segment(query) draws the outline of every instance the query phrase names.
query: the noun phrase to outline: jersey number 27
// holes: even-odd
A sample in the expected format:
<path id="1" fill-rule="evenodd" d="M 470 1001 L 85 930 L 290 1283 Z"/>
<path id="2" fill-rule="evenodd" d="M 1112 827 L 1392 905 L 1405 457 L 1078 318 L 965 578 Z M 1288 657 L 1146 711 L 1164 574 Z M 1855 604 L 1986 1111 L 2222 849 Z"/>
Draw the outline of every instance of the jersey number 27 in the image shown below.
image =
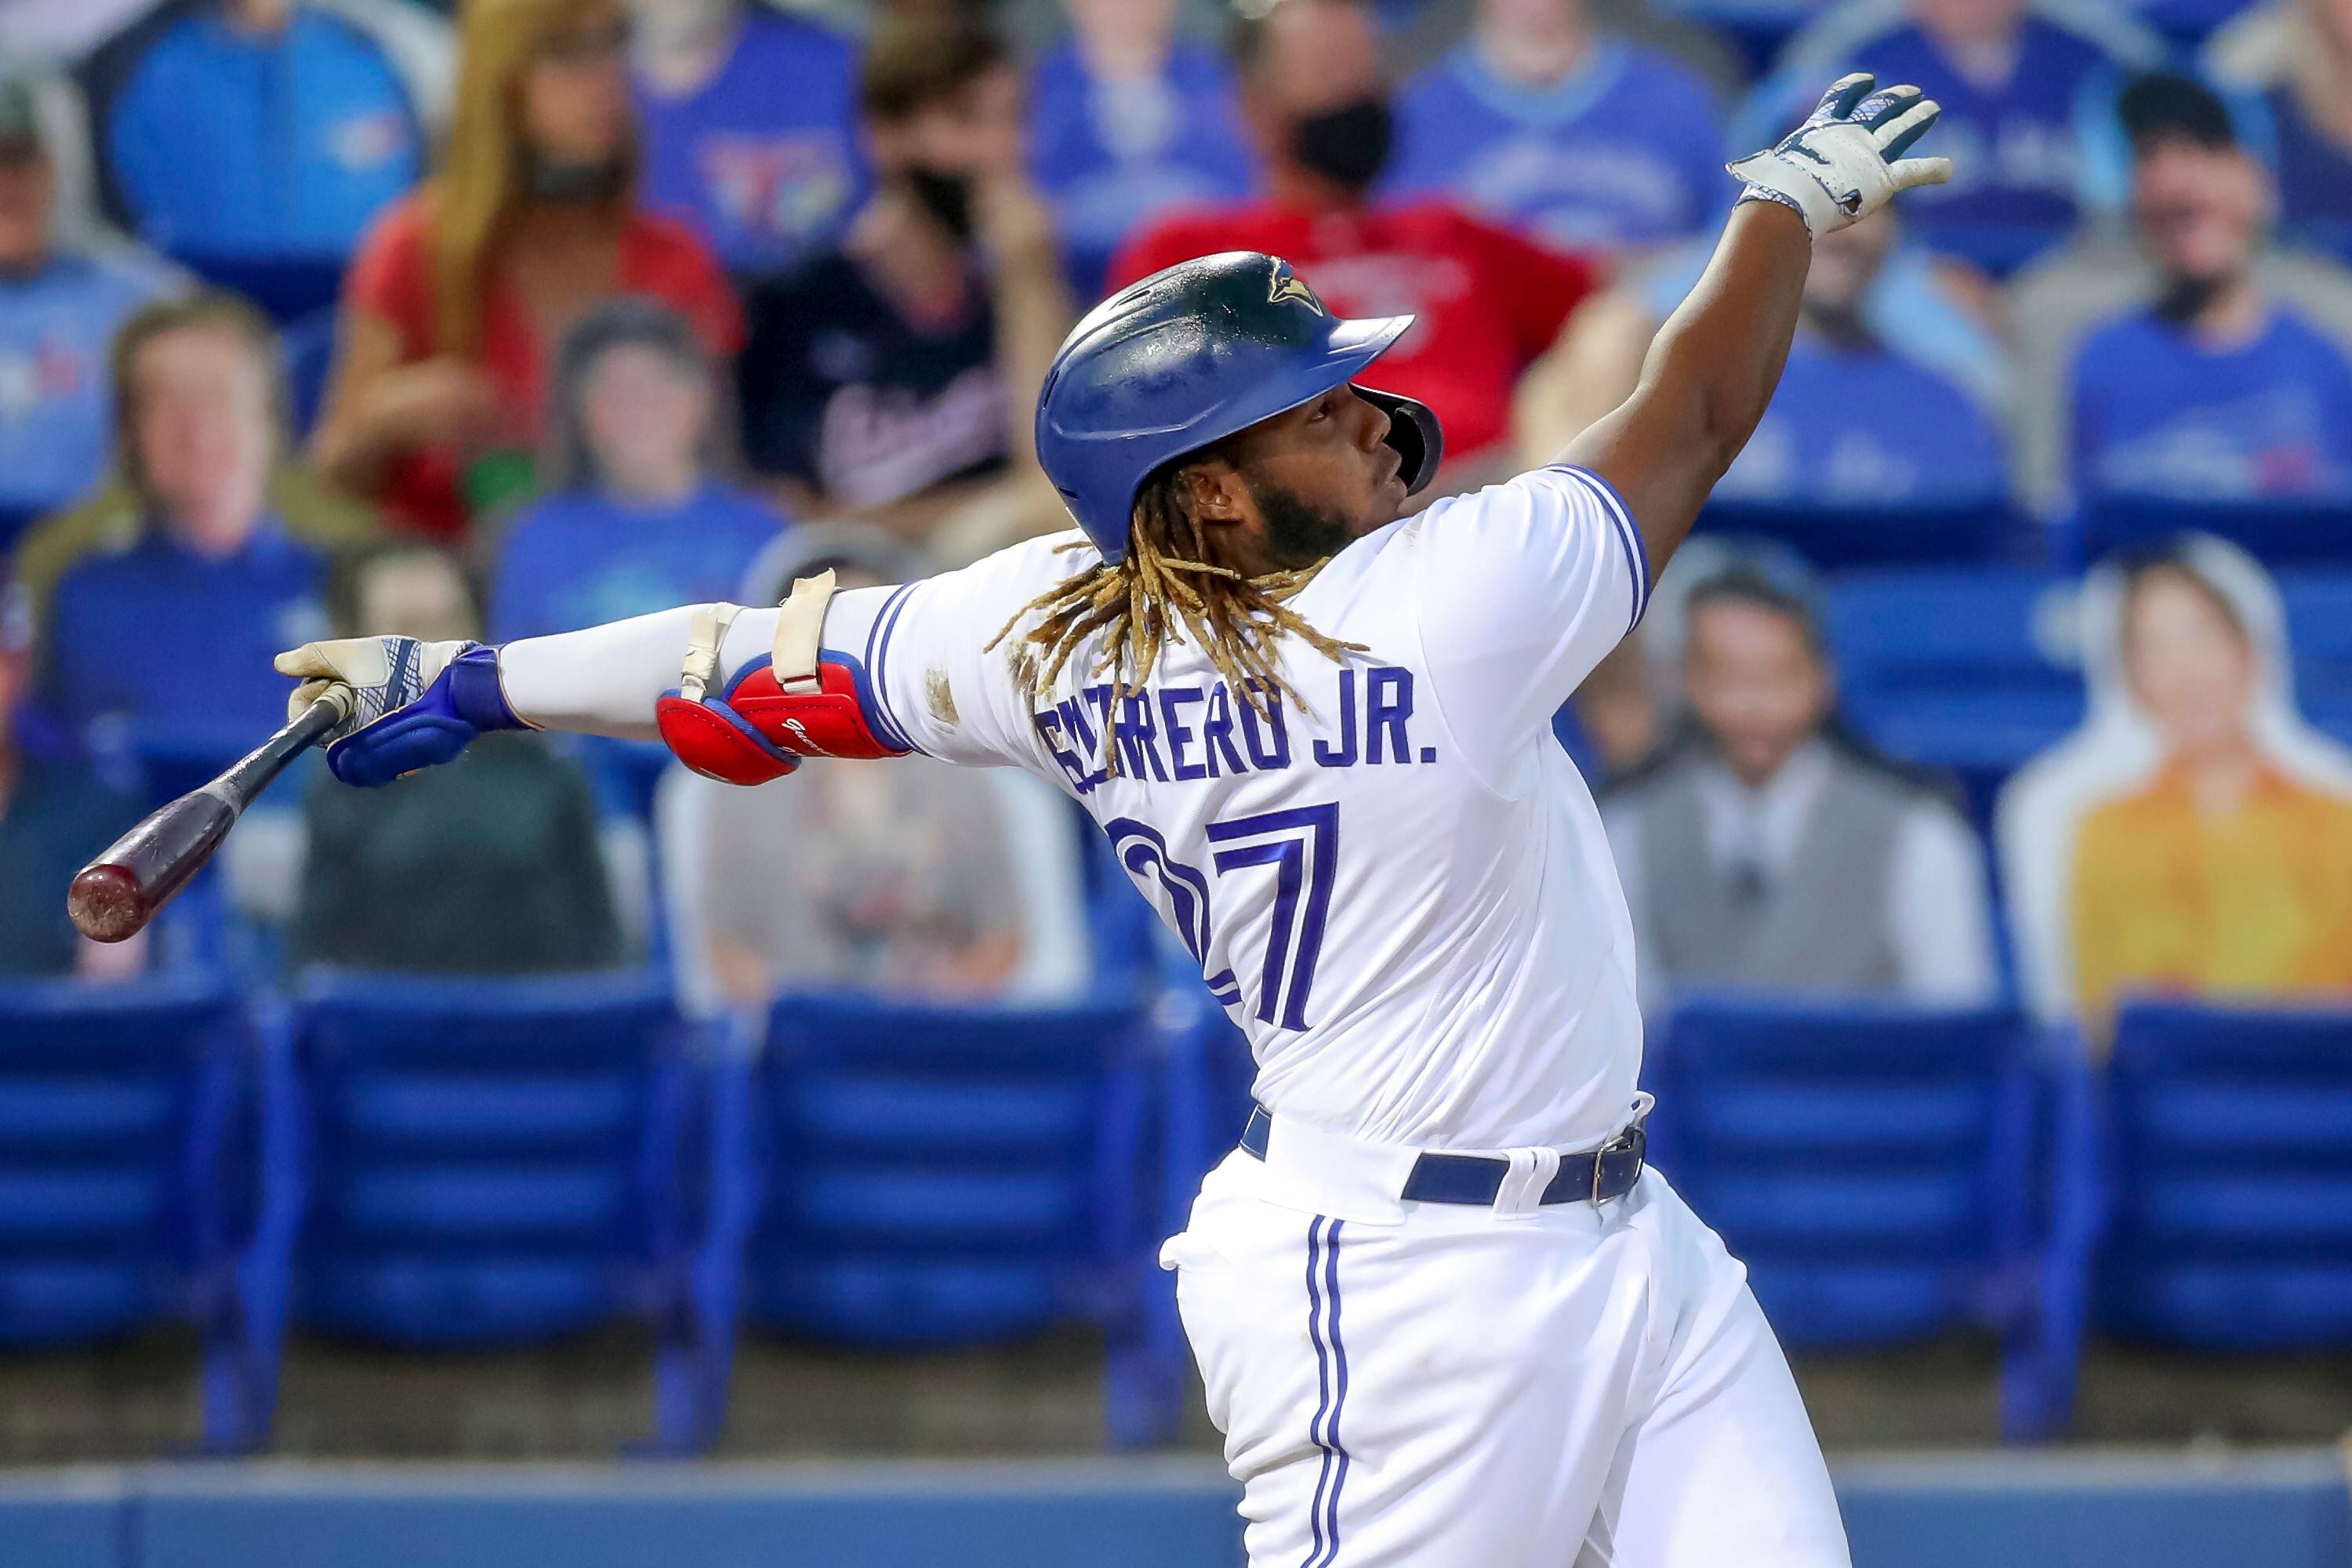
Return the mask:
<path id="1" fill-rule="evenodd" d="M 1338 805 L 1327 804 L 1234 817 L 1208 824 L 1204 831 L 1212 848 L 1211 866 L 1217 879 L 1272 870 L 1275 901 L 1254 1015 L 1261 1021 L 1289 1030 L 1304 1030 L 1337 870 L 1339 828 Z M 1231 967 L 1205 973 L 1213 937 L 1211 880 L 1199 868 L 1174 858 L 1159 831 L 1133 818 L 1119 817 L 1103 824 L 1118 860 L 1147 895 L 1155 898 L 1193 959 L 1203 964 L 1205 983 L 1219 1004 L 1230 1007 L 1242 1001 L 1241 985 Z"/>

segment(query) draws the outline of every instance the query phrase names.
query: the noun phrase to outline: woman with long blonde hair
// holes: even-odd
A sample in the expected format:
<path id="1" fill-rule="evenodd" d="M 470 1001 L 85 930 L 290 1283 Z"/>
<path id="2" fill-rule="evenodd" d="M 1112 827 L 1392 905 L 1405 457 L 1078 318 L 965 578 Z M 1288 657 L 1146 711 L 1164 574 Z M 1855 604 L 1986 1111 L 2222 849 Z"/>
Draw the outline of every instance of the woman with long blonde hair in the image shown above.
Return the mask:
<path id="1" fill-rule="evenodd" d="M 474 513 L 519 489 L 538 429 L 551 347 L 593 303 L 615 292 L 656 296 L 682 310 L 715 353 L 732 353 L 740 331 L 736 303 L 709 250 L 688 231 L 635 206 L 636 153 L 625 62 L 626 23 L 615 0 L 467 0 L 461 10 L 457 103 L 447 145 L 433 179 L 380 217 L 347 276 L 335 373 L 313 447 L 318 463 L 343 484 L 379 500 L 394 521 L 445 537 L 461 532 Z"/>

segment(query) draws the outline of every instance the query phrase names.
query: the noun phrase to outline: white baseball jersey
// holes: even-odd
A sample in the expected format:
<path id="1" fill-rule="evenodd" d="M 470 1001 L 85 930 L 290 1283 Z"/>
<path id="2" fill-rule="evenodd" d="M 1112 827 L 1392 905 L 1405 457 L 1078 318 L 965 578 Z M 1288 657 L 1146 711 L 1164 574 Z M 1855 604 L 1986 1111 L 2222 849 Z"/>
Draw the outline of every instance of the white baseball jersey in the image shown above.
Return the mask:
<path id="1" fill-rule="evenodd" d="M 1210 989 L 1249 1037 L 1258 1066 L 1255 1097 L 1277 1115 L 1379 1143 L 1473 1150 L 1596 1145 L 1625 1122 L 1639 1071 L 1641 1030 L 1627 908 L 1591 793 L 1549 731 L 1552 714 L 1641 616 L 1650 583 L 1639 537 L 1620 498 L 1590 471 L 1557 466 L 1433 506 L 1349 545 L 1290 603 L 1317 631 L 1363 648 L 1336 664 L 1295 637 L 1282 639 L 1284 674 L 1305 700 L 1258 716 L 1192 643 L 1171 642 L 1140 696 L 1114 703 L 1111 679 L 1083 648 L 1041 696 L 1016 672 L 1018 633 L 982 651 L 1025 604 L 1098 557 L 1074 534 L 1021 544 L 968 568 L 895 589 L 854 591 L 835 598 L 825 626 L 827 648 L 863 663 L 883 722 L 916 749 L 956 763 L 1014 764 L 1055 783 L 1089 810 L 1137 884 L 1199 961 Z M 1106 731 L 1120 766 L 1104 767 Z"/>

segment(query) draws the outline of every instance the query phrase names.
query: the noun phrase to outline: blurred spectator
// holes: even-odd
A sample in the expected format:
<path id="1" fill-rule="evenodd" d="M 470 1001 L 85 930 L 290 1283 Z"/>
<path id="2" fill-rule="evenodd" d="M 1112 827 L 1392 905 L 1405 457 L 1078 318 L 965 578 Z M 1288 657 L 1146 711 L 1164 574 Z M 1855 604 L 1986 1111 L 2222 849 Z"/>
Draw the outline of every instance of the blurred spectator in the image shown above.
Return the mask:
<path id="1" fill-rule="evenodd" d="M 1685 605 L 1685 683 L 1695 728 L 1686 740 L 1605 800 L 1603 816 L 1636 925 L 1640 986 L 1653 1003 L 1680 987 L 1718 985 L 1882 993 L 1956 1005 L 1989 1002 L 1997 985 L 1984 880 L 1978 844 L 1957 813 L 1939 798 L 1852 750 L 1829 729 L 1835 685 L 1813 609 L 1802 591 L 1752 567 L 1732 567 L 1693 587 Z"/>
<path id="2" fill-rule="evenodd" d="M 1111 257 L 1122 242 L 1150 219 L 1177 206 L 1241 199 L 1252 192 L 1256 175 L 1241 124 L 1231 68 L 1219 50 L 1177 33 L 1177 0 L 1064 0 L 1074 32 L 1034 66 L 1030 85 L 1033 170 L 1055 209 L 1074 288 L 1082 299 L 1098 298 Z"/>
<path id="3" fill-rule="evenodd" d="M 61 245 L 55 229 L 58 179 L 29 79 L 14 75 L 0 79 L 0 552 L 29 516 L 63 504 L 93 485 L 103 474 L 111 414 L 105 358 L 108 346 L 125 317 L 168 289 L 173 278 L 161 262 L 128 247 L 104 249 Z"/>
<path id="4" fill-rule="evenodd" d="M 275 344 L 268 322 L 233 296 L 203 294 L 148 306 L 128 322 L 114 343 L 112 377 L 120 405 L 122 470 L 140 504 L 137 530 L 105 541 L 62 573 L 37 627 L 44 653 L 41 684 L 51 710 L 79 729 L 100 720 L 126 725 L 140 749 L 189 758 L 237 753 L 284 721 L 284 682 L 270 672 L 273 653 L 320 634 L 322 554 L 290 536 L 271 507 L 268 486 L 281 432 Z"/>
<path id="5" fill-rule="evenodd" d="M 347 256 L 373 215 L 413 185 L 424 169 L 431 124 L 430 78 L 446 66 L 437 25 L 418 47 L 422 18 L 392 0 L 182 0 L 163 5 L 91 57 L 83 68 L 109 199 L 121 220 L 160 248 L 195 259 L 278 259 Z"/>
<path id="6" fill-rule="evenodd" d="M 2134 992 L 2276 996 L 2352 992 L 2352 753 L 2307 727 L 2294 707 L 2278 595 L 2263 570 L 2234 546 L 2192 535 L 2171 550 L 2102 565 L 2085 585 L 2081 617 L 2092 715 L 2080 731 L 2023 770 L 2003 794 L 1996 820 L 2027 997 L 2049 1016 L 2079 1012 L 2099 1037 L 2119 996 Z"/>
<path id="7" fill-rule="evenodd" d="M 724 481 L 717 369 L 684 317 L 655 301 L 624 298 L 598 306 L 566 339 L 557 366 L 547 493 L 517 515 L 499 541 L 492 581 L 492 632 L 499 642 L 593 626 L 673 606 L 730 598 L 754 556 L 775 538 L 784 522 L 761 498 Z"/>
<path id="8" fill-rule="evenodd" d="M 1776 77 L 1759 90 L 1741 144 L 1811 104 L 1821 82 L 1851 69 L 1872 70 L 1882 82 L 1916 83 L 1943 106 L 1936 133 L 1956 173 L 1950 184 L 1916 192 L 1905 213 L 1925 243 L 2000 277 L 2067 235 L 2100 195 L 2100 162 L 2113 125 L 2115 99 L 2127 72 L 2157 64 L 2163 46 L 2113 10 L 2062 5 L 2055 0 L 1905 0 L 1899 10 L 1878 0 L 1847 0 L 1790 41 Z"/>
<path id="9" fill-rule="evenodd" d="M 1713 93 L 1696 71 L 1668 54 L 1622 38 L 1598 36 L 1581 0 L 1480 0 L 1472 37 L 1405 86 L 1396 101 L 1398 154 L 1388 186 L 1403 195 L 1450 197 L 1559 248 L 1609 253 L 1655 246 L 1716 227 L 1735 188 L 1724 170 L 1724 135 Z"/>
<path id="10" fill-rule="evenodd" d="M 732 352 L 740 335 L 736 302 L 709 252 L 683 226 L 640 212 L 634 194 L 636 163 L 625 57 L 626 23 L 614 0 L 472 0 L 463 12 L 457 100 L 447 153 L 433 181 L 377 220 L 348 275 L 336 370 L 312 447 L 322 468 L 359 492 L 379 497 L 394 521 L 444 538 L 461 532 L 470 517 L 526 489 L 551 346 L 594 301 L 614 291 L 651 295 L 677 306 L 715 353 Z"/>
<path id="11" fill-rule="evenodd" d="M 982 501 L 1010 464 L 1025 470 L 1037 388 L 1076 312 L 1063 286 L 1052 220 L 1026 176 L 1020 76 L 1003 43 L 986 31 L 965 27 L 886 30 L 868 47 L 860 96 L 877 186 L 839 245 L 818 252 L 762 285 L 750 300 L 751 335 L 739 369 L 745 446 L 752 466 L 800 516 L 861 516 L 910 541 L 927 541 L 954 514 Z"/>
<path id="12" fill-rule="evenodd" d="M 2090 333 L 2074 355 L 2069 415 L 2072 486 L 2077 496 L 2124 494 L 2196 500 L 2272 498 L 2352 499 L 2352 366 L 2341 346 L 2266 292 L 2256 274 L 2271 200 L 2263 172 L 2239 146 L 2221 102 L 2185 77 L 2147 77 L 2135 81 L 2123 101 L 2135 154 L 2135 201 L 2141 239 L 2160 279 L 2155 299 Z"/>
<path id="13" fill-rule="evenodd" d="M 644 145 L 646 205 L 694 226 L 730 271 L 740 274 L 774 268 L 834 238 L 864 197 L 868 176 L 856 134 L 856 50 L 846 38 L 803 18 L 782 16 L 755 0 L 626 0 L 635 26 L 635 92 Z"/>
<path id="14" fill-rule="evenodd" d="M 761 1005 L 779 989 L 846 986 L 943 997 L 1067 995 L 1082 986 L 1087 968 L 1081 922 L 1080 876 L 1066 801 L 1034 780 L 1003 769 L 974 781 L 924 757 L 887 762 L 815 760 L 787 779 L 745 790 L 679 773 L 665 806 L 666 855 L 691 879 L 669 898 L 689 996 L 709 987 L 730 1004 Z M 883 584 L 917 575 L 912 557 L 886 535 L 862 525 L 826 524 L 798 530 L 764 555 L 741 587 L 744 603 L 778 603 L 794 580 L 831 568 L 841 588 Z"/>
<path id="15" fill-rule="evenodd" d="M 305 799 L 308 843 L 298 916 L 290 931 L 289 961 L 401 972 L 502 974 L 609 967 L 619 961 L 620 939 L 599 847 L 591 792 L 577 764 L 554 753 L 536 734 L 506 733 L 484 737 L 457 766 L 427 770 L 380 790 L 350 789 L 319 769 Z M 346 563 L 334 582 L 337 636 L 393 632 L 433 640 L 478 638 L 482 629 L 463 574 L 448 554 L 423 543 L 402 542 Z"/>
<path id="16" fill-rule="evenodd" d="M 1754 436 L 1714 492 L 1714 500 L 1824 507 L 1951 507 L 1999 504 L 2009 486 L 2000 430 L 1990 410 L 1938 371 L 1879 339 L 1866 314 L 1866 299 L 1901 231 L 1898 222 L 1857 225 L 1818 240 L 1806 282 L 1800 328 L 1773 400 Z"/>
<path id="17" fill-rule="evenodd" d="M 2278 195 L 2280 232 L 2288 241 L 2319 247 L 2352 264 L 2352 0 L 2273 0 L 2216 34 L 2202 57 L 2206 75 L 2225 88 L 2252 94 L 2259 107 L 2248 140 L 2263 154 L 2273 174 Z"/>
<path id="18" fill-rule="evenodd" d="M 145 964 L 144 935 L 121 944 L 94 943 L 79 936 L 67 917 L 65 892 L 75 872 L 143 815 L 144 803 L 105 785 L 90 769 L 54 748 L 47 750 L 27 744 L 18 731 L 30 664 L 30 618 L 20 601 L 0 591 L 0 978 L 79 973 L 99 979 L 134 972 Z"/>
<path id="19" fill-rule="evenodd" d="M 1146 231 L 1122 250 L 1111 271 L 1115 288 L 1183 259 L 1228 249 L 1255 249 L 1286 256 L 1334 311 L 1346 317 L 1415 313 L 1420 319 L 1381 363 L 1376 384 L 1430 404 L 1446 426 L 1447 463 L 1436 490 L 1459 489 L 1514 468 L 1508 438 L 1510 399 L 1520 373 L 1550 345 L 1593 282 L 1592 268 L 1437 201 L 1367 202 L 1388 162 L 1392 112 L 1371 11 L 1360 0 L 1286 0 L 1258 20 L 1243 19 L 1234 35 L 1244 109 L 1266 174 L 1269 201 L 1176 215 Z"/>

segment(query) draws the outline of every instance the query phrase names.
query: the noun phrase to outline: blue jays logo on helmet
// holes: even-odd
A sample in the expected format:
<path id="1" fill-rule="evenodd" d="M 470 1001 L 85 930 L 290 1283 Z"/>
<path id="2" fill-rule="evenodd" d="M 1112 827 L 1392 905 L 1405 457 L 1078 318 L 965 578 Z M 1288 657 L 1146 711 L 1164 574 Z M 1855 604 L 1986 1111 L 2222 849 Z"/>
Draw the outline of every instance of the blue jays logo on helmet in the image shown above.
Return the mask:
<path id="1" fill-rule="evenodd" d="M 1278 258 L 1269 258 L 1275 267 L 1269 284 L 1269 303 L 1278 303 L 1286 300 L 1294 300 L 1304 303 L 1318 314 L 1328 314 L 1322 301 L 1303 280 L 1297 278 L 1287 261 Z"/>
<path id="2" fill-rule="evenodd" d="M 1350 382 L 1412 326 L 1412 316 L 1351 320 L 1334 316 L 1286 261 L 1261 253 L 1237 250 L 1185 261 L 1140 280 L 1096 306 L 1072 330 L 1047 373 L 1036 413 L 1038 459 L 1078 523 L 1108 563 L 1117 563 L 1127 554 L 1135 495 L 1147 479 L 1166 464 Z M 1434 414 L 1417 402 L 1359 385 L 1358 392 L 1391 416 L 1389 440 L 1403 458 L 1401 473 L 1410 493 L 1426 486 L 1442 457 L 1442 435 Z"/>

